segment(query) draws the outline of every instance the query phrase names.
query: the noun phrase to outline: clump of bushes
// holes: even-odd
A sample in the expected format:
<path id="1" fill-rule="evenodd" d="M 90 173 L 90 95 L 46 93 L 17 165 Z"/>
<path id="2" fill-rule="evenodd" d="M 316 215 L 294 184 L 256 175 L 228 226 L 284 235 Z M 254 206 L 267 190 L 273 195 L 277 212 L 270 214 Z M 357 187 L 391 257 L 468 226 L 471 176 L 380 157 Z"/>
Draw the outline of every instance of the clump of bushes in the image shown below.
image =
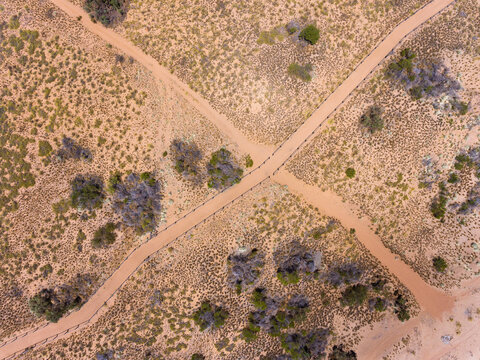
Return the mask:
<path id="1" fill-rule="evenodd" d="M 296 333 L 283 335 L 281 338 L 281 345 L 285 352 L 294 359 L 308 359 L 312 358 L 315 359 L 325 357 L 325 350 L 328 343 L 328 339 L 330 332 L 328 329 L 322 328 L 306 334 Z"/>
<path id="2" fill-rule="evenodd" d="M 87 299 L 90 291 L 91 280 L 88 275 L 78 275 L 71 284 L 65 284 L 55 288 L 56 289 L 46 288 L 41 290 L 29 299 L 29 308 L 34 315 L 38 317 L 43 317 L 48 321 L 53 322 L 57 322 L 65 313 L 74 308 L 82 305 L 85 299 Z"/>
<path id="3" fill-rule="evenodd" d="M 246 154 L 245 163 L 245 167 L 248 168 L 252 167 L 253 165 L 253 160 L 249 154 L 247 156 Z"/>
<path id="4" fill-rule="evenodd" d="M 434 268 L 439 272 L 445 272 L 448 266 L 446 261 L 441 257 L 439 256 L 437 256 L 432 259 L 432 260 Z"/>
<path id="5" fill-rule="evenodd" d="M 237 165 L 232 157 L 231 152 L 224 148 L 212 153 L 209 163 L 207 165 L 207 171 L 209 176 L 208 187 L 216 189 L 225 188 L 240 182 L 244 171 Z"/>
<path id="6" fill-rule="evenodd" d="M 459 82 L 449 76 L 449 70 L 444 64 L 419 64 L 414 62 L 416 56 L 410 49 L 406 48 L 401 51 L 399 60 L 391 63 L 388 68 L 387 73 L 404 84 L 407 91 L 414 99 L 419 99 L 424 97 L 437 98 L 443 95 L 447 95 L 451 98 L 448 107 L 456 110 L 463 115 L 468 111 L 468 104 L 459 100 L 457 91 L 461 89 Z M 435 104 L 436 108 L 440 104 Z"/>
<path id="7" fill-rule="evenodd" d="M 358 358 L 357 357 L 356 353 L 352 350 L 346 351 L 343 349 L 344 345 L 340 344 L 341 345 L 337 345 L 333 346 L 332 350 L 328 356 L 328 360 L 355 360 Z"/>
<path id="8" fill-rule="evenodd" d="M 114 223 L 110 222 L 103 226 L 101 227 L 95 231 L 94 236 L 92 240 L 92 245 L 94 248 L 98 248 L 105 247 L 114 243 L 116 239 L 116 234 L 115 232 L 116 226 Z"/>
<path id="9" fill-rule="evenodd" d="M 253 284 L 260 274 L 260 268 L 264 266 L 263 258 L 259 253 L 257 249 L 248 250 L 238 251 L 230 255 L 227 260 L 229 268 L 228 282 L 235 287 L 238 294 L 242 291 L 244 287 Z"/>
<path id="10" fill-rule="evenodd" d="M 199 167 L 199 163 L 202 158 L 202 154 L 200 150 L 194 142 L 189 143 L 179 140 L 173 140 L 170 146 L 170 152 L 174 162 L 174 166 L 176 171 L 184 177 L 189 180 L 195 182 L 200 182 L 201 178 L 201 173 Z"/>
<path id="11" fill-rule="evenodd" d="M 344 263 L 334 268 L 328 272 L 327 277 L 327 281 L 331 284 L 336 287 L 346 284 L 348 285 L 353 284 L 359 281 L 363 273 L 361 269 L 359 268 L 357 264 L 353 263 Z"/>
<path id="12" fill-rule="evenodd" d="M 300 274 L 305 274 L 307 275 L 312 274 L 317 271 L 317 270 L 313 255 L 298 243 L 294 243 L 289 253 L 283 257 L 277 270 L 277 277 L 281 283 L 285 285 L 298 283 L 300 279 Z"/>
<path id="13" fill-rule="evenodd" d="M 225 322 L 229 315 L 226 310 L 219 306 L 213 305 L 209 301 L 204 301 L 201 305 L 197 311 L 195 311 L 192 317 L 195 323 L 199 326 L 201 331 L 205 330 L 212 327 L 215 328 L 219 328 L 224 325 Z"/>
<path id="14" fill-rule="evenodd" d="M 359 306 L 363 304 L 367 297 L 368 292 L 368 288 L 362 284 L 356 284 L 346 288 L 343 292 L 340 301 L 343 306 Z"/>
<path id="15" fill-rule="evenodd" d="M 262 329 L 272 336 L 280 336 L 282 329 L 291 328 L 295 326 L 295 322 L 299 322 L 304 320 L 309 309 L 309 302 L 303 295 L 295 295 L 291 297 L 289 301 L 285 304 L 279 299 L 268 297 L 264 289 L 256 288 L 252 294 L 251 302 L 255 305 L 256 310 L 250 314 L 247 327 L 242 331 L 245 339 L 253 340 L 257 337 L 257 333 Z"/>
<path id="16" fill-rule="evenodd" d="M 443 219 L 446 213 L 446 207 L 448 200 L 448 199 L 445 195 L 441 194 L 435 198 L 432 203 L 430 207 L 431 212 L 434 217 L 438 219 Z"/>
<path id="17" fill-rule="evenodd" d="M 86 0 L 84 7 L 86 11 L 91 17 L 95 21 L 100 21 L 103 25 L 107 26 L 112 24 L 116 21 L 121 20 L 125 16 L 127 11 L 128 1 L 126 0 Z"/>
<path id="18" fill-rule="evenodd" d="M 56 154 L 60 160 L 64 160 L 71 159 L 77 160 L 81 159 L 87 161 L 92 160 L 92 155 L 89 149 L 83 147 L 79 145 L 72 139 L 68 137 L 64 137 L 62 140 L 62 147 L 58 149 Z"/>
<path id="19" fill-rule="evenodd" d="M 303 66 L 296 63 L 291 63 L 288 67 L 287 71 L 289 75 L 296 77 L 306 82 L 307 82 L 311 81 L 312 77 L 310 73 L 313 69 L 312 65 L 311 64 L 307 64 Z"/>
<path id="20" fill-rule="evenodd" d="M 403 322 L 409 320 L 410 318 L 409 307 L 407 301 L 398 291 L 399 290 L 395 290 L 394 294 L 396 297 L 394 305 L 394 311 L 397 316 L 398 319 Z"/>
<path id="21" fill-rule="evenodd" d="M 157 218 L 160 214 L 162 209 L 161 204 L 162 197 L 160 184 L 151 173 L 145 172 L 139 175 L 133 173 L 129 174 L 123 181 L 121 175 L 117 173 L 113 174 L 109 182 L 109 187 L 113 192 L 112 207 L 121 217 L 124 225 L 135 228 L 138 233 L 141 234 L 152 231 L 156 228 L 157 222 Z"/>
<path id="22" fill-rule="evenodd" d="M 372 133 L 382 130 L 384 126 L 384 121 L 381 116 L 383 112 L 382 108 L 375 106 L 370 106 L 364 114 L 360 117 L 360 123 Z"/>
<path id="23" fill-rule="evenodd" d="M 194 353 L 193 355 L 192 353 L 191 360 L 205 360 L 205 356 L 202 354 L 198 353 Z"/>
<path id="24" fill-rule="evenodd" d="M 71 184 L 71 200 L 72 206 L 77 208 L 84 209 L 92 210 L 101 207 L 105 196 L 103 189 L 103 182 L 100 178 L 93 176 L 89 176 L 79 175 L 75 177 Z"/>
<path id="25" fill-rule="evenodd" d="M 313 25 L 309 25 L 306 27 L 300 32 L 299 37 L 300 38 L 306 41 L 312 45 L 316 44 L 318 41 L 320 37 L 319 33 L 319 29 L 317 28 Z"/>

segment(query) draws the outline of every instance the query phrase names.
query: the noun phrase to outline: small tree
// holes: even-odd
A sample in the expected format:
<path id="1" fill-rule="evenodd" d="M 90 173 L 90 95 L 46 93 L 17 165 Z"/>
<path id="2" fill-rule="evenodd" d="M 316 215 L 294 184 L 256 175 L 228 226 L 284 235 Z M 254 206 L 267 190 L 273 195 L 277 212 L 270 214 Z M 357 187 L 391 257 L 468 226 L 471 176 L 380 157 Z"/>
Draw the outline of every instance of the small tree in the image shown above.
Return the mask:
<path id="1" fill-rule="evenodd" d="M 198 353 L 194 353 L 191 358 L 191 360 L 204 360 L 205 358 L 206 357 L 202 354 Z"/>
<path id="2" fill-rule="evenodd" d="M 360 121 L 362 125 L 366 127 L 371 133 L 382 130 L 384 126 L 384 122 L 381 116 L 383 111 L 380 107 L 376 106 L 370 106 L 367 110 L 361 117 Z"/>
<path id="3" fill-rule="evenodd" d="M 221 307 L 213 305 L 209 301 L 204 301 L 198 310 L 194 312 L 193 317 L 194 322 L 199 326 L 201 331 L 203 331 L 210 327 L 219 328 L 224 325 L 225 321 L 229 316 L 228 312 Z"/>
<path id="4" fill-rule="evenodd" d="M 363 304 L 367 297 L 367 293 L 368 291 L 367 287 L 361 284 L 355 284 L 357 285 L 350 286 L 346 288 L 342 295 L 341 301 L 342 305 L 347 306 L 358 306 Z"/>
<path id="5" fill-rule="evenodd" d="M 445 272 L 446 268 L 448 267 L 447 263 L 442 257 L 438 256 L 437 256 L 432 259 L 433 264 L 434 268 L 439 272 Z"/>
<path id="6" fill-rule="evenodd" d="M 310 43 L 312 45 L 316 44 L 320 38 L 319 33 L 319 29 L 317 28 L 313 25 L 309 25 L 306 27 L 300 32 L 299 37 Z"/>
<path id="7" fill-rule="evenodd" d="M 116 239 L 116 235 L 115 230 L 116 227 L 114 223 L 109 222 L 104 226 L 103 226 L 96 230 L 96 231 L 92 240 L 92 245 L 94 248 L 98 248 L 105 247 L 114 243 Z"/>
<path id="8" fill-rule="evenodd" d="M 72 206 L 90 210 L 101 207 L 104 199 L 105 195 L 103 191 L 103 182 L 100 178 L 96 177 L 84 177 L 83 175 L 79 175 L 72 181 L 71 186 L 72 190 L 71 194 L 71 198 Z"/>

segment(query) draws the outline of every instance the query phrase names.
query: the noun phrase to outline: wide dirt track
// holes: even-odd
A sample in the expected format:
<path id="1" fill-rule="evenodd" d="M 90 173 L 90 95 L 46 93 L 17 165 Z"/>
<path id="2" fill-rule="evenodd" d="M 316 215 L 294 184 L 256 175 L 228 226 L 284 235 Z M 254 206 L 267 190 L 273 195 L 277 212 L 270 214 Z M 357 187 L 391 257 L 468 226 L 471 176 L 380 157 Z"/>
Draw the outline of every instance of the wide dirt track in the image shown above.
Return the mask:
<path id="1" fill-rule="evenodd" d="M 88 15 L 80 8 L 64 0 L 50 0 L 71 17 L 83 16 L 81 22 L 86 28 L 143 65 L 158 79 L 166 82 L 192 102 L 195 107 L 218 127 L 224 134 L 228 134 L 243 151 L 252 154 L 257 163 L 264 160 L 258 167 L 246 175 L 240 183 L 220 193 L 186 215 L 159 231 L 158 235 L 135 250 L 108 279 L 80 310 L 72 313 L 58 322 L 50 324 L 35 331 L 21 334 L 0 348 L 0 358 L 13 357 L 33 345 L 40 346 L 67 332 L 71 333 L 82 325 L 95 320 L 98 312 L 140 265 L 154 253 L 165 247 L 184 233 L 222 209 L 233 201 L 264 181 L 270 179 L 287 185 L 295 192 L 312 194 L 302 182 L 283 172 L 277 172 L 298 150 L 314 137 L 328 117 L 342 104 L 355 89 L 409 33 L 451 4 L 455 0 L 434 0 L 397 26 L 357 67 L 350 75 L 288 139 L 269 155 L 266 147 L 253 143 L 231 125 L 223 115 L 219 115 L 206 101 L 183 84 L 152 58 L 111 30 L 90 21 Z M 325 214 L 335 216 L 345 226 L 356 228 L 358 238 L 413 294 L 424 311 L 437 318 L 453 307 L 453 298 L 428 285 L 408 266 L 399 260 L 387 249 L 368 227 L 365 222 L 356 218 L 351 211 L 340 204 L 333 196 L 329 198 L 317 196 L 318 206 Z"/>

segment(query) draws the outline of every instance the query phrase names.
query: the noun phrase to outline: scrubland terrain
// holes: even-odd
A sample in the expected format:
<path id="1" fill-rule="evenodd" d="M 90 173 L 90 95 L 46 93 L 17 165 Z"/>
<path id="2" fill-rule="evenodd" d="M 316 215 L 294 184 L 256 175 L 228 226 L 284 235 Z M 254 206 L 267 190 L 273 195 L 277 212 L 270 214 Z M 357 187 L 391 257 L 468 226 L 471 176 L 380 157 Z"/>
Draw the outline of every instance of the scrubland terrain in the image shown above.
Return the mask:
<path id="1" fill-rule="evenodd" d="M 363 247 L 349 230 L 344 228 L 334 219 L 325 217 L 280 186 L 272 183 L 268 183 L 216 215 L 208 221 L 159 252 L 140 268 L 116 296 L 116 300 L 93 326 L 66 341 L 60 340 L 38 351 L 27 354 L 23 358 L 93 358 L 96 354 L 132 358 L 158 358 L 185 359 L 199 352 L 209 358 L 274 358 L 283 352 L 280 345 L 282 336 L 270 336 L 263 328 L 258 333 L 258 341 L 247 342 L 242 331 L 248 324 L 249 316 L 259 305 L 251 300 L 254 289 L 262 289 L 272 302 L 267 301 L 267 316 L 277 315 L 275 308 L 295 296 L 300 296 L 307 301 L 306 318 L 299 316 L 289 329 L 281 330 L 283 334 L 327 329 L 328 347 L 324 344 L 321 353 L 331 352 L 333 346 L 343 344 L 346 351 L 358 344 L 362 329 L 382 319 L 394 320 L 396 290 L 407 300 L 408 310 L 412 316 L 418 311 L 414 300 L 396 279 L 391 277 Z M 192 319 L 192 315 L 204 300 L 224 308 L 229 315 L 222 326 L 201 331 Z M 285 260 L 300 254 L 312 254 L 314 266 L 309 275 L 297 270 L 298 279 L 289 284 L 282 284 L 277 275 Z M 361 306 L 341 305 L 340 298 L 350 284 L 367 284 L 368 290 L 367 298 Z M 247 267 L 253 256 L 248 256 L 240 260 L 239 254 L 252 254 L 253 248 L 259 263 L 258 276 L 254 276 L 251 284 L 242 283 L 241 292 L 232 280 L 232 268 L 243 263 L 242 270 L 233 273 L 247 280 Z M 385 311 L 374 310 L 376 298 L 385 300 Z"/>
<path id="2" fill-rule="evenodd" d="M 110 175 L 116 171 L 123 174 L 149 172 L 158 180 L 162 198 L 162 207 L 157 220 L 159 224 L 176 217 L 205 199 L 213 190 L 186 179 L 176 171 L 170 148 L 173 140 L 194 144 L 203 150 L 197 155 L 200 176 L 211 152 L 223 146 L 221 134 L 179 96 L 160 83 L 154 82 L 143 68 L 102 42 L 48 3 L 32 3 L 26 10 L 22 1 L 5 4 L 1 13 L 2 27 L 1 77 L 2 91 L 0 110 L 2 131 L 1 172 L 2 180 L 1 209 L 2 299 L 2 338 L 36 321 L 28 309 L 28 299 L 41 288 L 80 285 L 83 300 L 114 270 L 130 248 L 148 238 L 149 234 L 138 236 L 132 227 L 120 227 L 120 217 L 111 206 L 111 198 L 106 189 Z M 72 183 L 78 175 L 97 179 L 102 185 L 106 203 L 91 210 L 78 208 L 71 203 Z M 117 224 L 115 243 L 105 248 L 94 248 L 91 243 L 96 230 L 110 222 Z"/>
<path id="3" fill-rule="evenodd" d="M 358 73 L 349 80 L 358 88 L 337 95 L 345 102 L 337 109 L 327 101 L 323 106 L 334 111 L 324 124 L 322 111 L 313 112 L 391 30 L 428 1 L 288 1 L 233 3 L 196 1 L 191 3 L 133 0 L 11 1 L 0 6 L 0 290 L 0 356 L 24 359 L 273 359 L 439 359 L 479 357 L 476 324 L 480 315 L 478 306 L 480 171 L 479 47 L 480 4 L 473 0 L 459 0 L 409 35 L 381 62 L 396 40 L 382 42 L 384 53 L 367 64 L 378 67 L 364 80 Z M 312 120 L 279 149 L 263 144 L 279 144 L 308 119 Z M 234 138 L 239 129 L 249 140 Z M 438 9 L 449 1 L 436 0 Z"/>
<path id="4" fill-rule="evenodd" d="M 279 143 L 295 130 L 318 106 L 323 99 L 332 91 L 392 28 L 428 1 L 409 0 L 377 2 L 367 1 L 278 1 L 272 2 L 254 1 L 239 3 L 220 1 L 198 1 L 187 3 L 168 1 L 130 0 L 123 22 L 111 24 L 113 28 L 156 59 L 209 101 L 212 105 L 252 139 L 264 143 Z M 299 38 L 300 30 L 313 23 L 320 31 L 320 38 L 317 44 L 311 45 Z M 305 81 L 288 74 L 288 68 L 292 63 L 302 67 L 311 66 Z M 74 0 L 79 5 L 83 5 L 83 0 Z"/>
<path id="5" fill-rule="evenodd" d="M 478 244 L 479 228 L 476 192 L 478 187 L 479 109 L 478 67 L 479 51 L 477 36 L 479 24 L 479 4 L 473 1 L 460 1 L 434 20 L 426 25 L 414 36 L 406 41 L 352 96 L 348 102 L 331 119 L 321 135 L 288 165 L 288 169 L 305 182 L 336 192 L 349 202 L 359 205 L 362 214 L 369 216 L 384 244 L 398 254 L 430 283 L 443 288 L 451 288 L 459 285 L 460 281 L 479 274 Z M 388 74 L 390 64 L 399 61 L 401 49 L 410 49 L 416 56 L 413 60 L 414 68 L 428 68 L 435 64 L 444 66 L 435 74 L 440 80 L 431 94 L 425 94 L 418 101 L 402 81 Z M 370 112 L 373 106 L 379 109 L 382 126 L 378 129 L 367 127 L 362 117 Z M 443 273 L 430 266 L 435 256 L 441 256 L 448 264 L 448 270 Z M 461 101 L 469 106 L 465 114 L 454 106 Z M 443 193 L 448 200 L 444 206 L 438 204 Z M 351 179 L 346 172 L 349 168 L 355 170 Z"/>

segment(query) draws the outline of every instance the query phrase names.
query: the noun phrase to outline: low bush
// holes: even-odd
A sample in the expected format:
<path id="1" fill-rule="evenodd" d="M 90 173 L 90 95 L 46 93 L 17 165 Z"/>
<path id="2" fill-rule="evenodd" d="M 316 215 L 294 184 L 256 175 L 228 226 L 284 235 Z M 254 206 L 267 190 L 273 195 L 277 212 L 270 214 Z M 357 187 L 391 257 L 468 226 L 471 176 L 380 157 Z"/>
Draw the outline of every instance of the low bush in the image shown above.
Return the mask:
<path id="1" fill-rule="evenodd" d="M 213 153 L 209 162 L 207 165 L 207 171 L 209 176 L 208 187 L 218 189 L 228 187 L 240 182 L 244 170 L 237 166 L 230 152 L 224 148 L 221 149 Z"/>
<path id="2" fill-rule="evenodd" d="M 128 0 L 86 0 L 84 6 L 85 10 L 91 17 L 95 21 L 100 21 L 103 25 L 107 26 L 113 24 L 115 21 L 120 20 L 125 16 L 127 10 Z"/>
<path id="3" fill-rule="evenodd" d="M 192 317 L 195 323 L 199 326 L 201 331 L 205 330 L 212 327 L 215 328 L 219 328 L 223 326 L 225 322 L 229 315 L 228 312 L 221 307 L 214 305 L 207 301 L 206 301 L 201 304 L 199 310 L 195 311 Z"/>
<path id="4" fill-rule="evenodd" d="M 368 291 L 367 287 L 361 284 L 357 284 L 348 287 L 343 291 L 342 296 L 340 301 L 343 306 L 359 306 L 363 304 L 367 297 Z"/>
<path id="5" fill-rule="evenodd" d="M 384 126 L 384 122 L 381 116 L 383 111 L 380 107 L 376 106 L 370 106 L 367 110 L 361 117 L 360 122 L 365 127 L 372 133 L 382 130 Z"/>
<path id="6" fill-rule="evenodd" d="M 79 175 L 75 177 L 71 184 L 71 202 L 73 207 L 77 207 L 81 209 L 85 209 L 92 210 L 96 208 L 101 208 L 105 195 L 103 191 L 103 182 L 100 178 L 92 176 L 87 176 Z"/>
<path id="7" fill-rule="evenodd" d="M 299 34 L 299 38 L 303 39 L 313 45 L 317 43 L 320 37 L 319 33 L 319 29 L 317 28 L 313 25 L 309 25 L 303 29 Z"/>
<path id="8" fill-rule="evenodd" d="M 439 272 L 445 272 L 448 266 L 446 261 L 441 257 L 439 256 L 437 256 L 432 259 L 432 260 L 434 268 Z"/>
<path id="9" fill-rule="evenodd" d="M 296 63 L 293 63 L 288 66 L 288 70 L 287 71 L 289 75 L 296 77 L 306 82 L 310 82 L 312 78 L 310 73 L 313 69 L 311 65 L 309 64 L 302 66 Z"/>
<path id="10" fill-rule="evenodd" d="M 198 183 L 200 182 L 202 176 L 199 166 L 202 156 L 201 152 L 198 148 L 195 143 L 189 143 L 179 140 L 173 140 L 170 148 L 170 152 L 173 159 L 175 170 L 185 178 L 188 180 Z"/>
<path id="11" fill-rule="evenodd" d="M 116 232 L 115 234 L 116 225 L 113 223 L 109 222 L 104 226 L 101 227 L 95 231 L 94 236 L 92 240 L 92 246 L 95 248 L 99 248 L 106 247 L 114 243 L 116 239 Z"/>
<path id="12" fill-rule="evenodd" d="M 355 177 L 356 172 L 355 169 L 351 168 L 347 168 L 345 172 L 346 176 L 351 179 L 351 178 Z"/>
<path id="13" fill-rule="evenodd" d="M 109 190 L 113 190 L 112 206 L 115 212 L 121 216 L 123 224 L 127 226 L 132 227 L 140 234 L 152 231 L 156 228 L 157 223 L 157 219 L 160 214 L 162 209 L 161 204 L 162 197 L 160 184 L 151 173 L 146 172 L 139 175 L 132 173 L 127 176 L 124 181 L 118 173 L 112 176 L 109 182 Z"/>
<path id="14" fill-rule="evenodd" d="M 39 150 L 38 155 L 42 157 L 44 157 L 49 156 L 53 149 L 49 142 L 44 140 L 40 140 L 39 143 Z"/>

